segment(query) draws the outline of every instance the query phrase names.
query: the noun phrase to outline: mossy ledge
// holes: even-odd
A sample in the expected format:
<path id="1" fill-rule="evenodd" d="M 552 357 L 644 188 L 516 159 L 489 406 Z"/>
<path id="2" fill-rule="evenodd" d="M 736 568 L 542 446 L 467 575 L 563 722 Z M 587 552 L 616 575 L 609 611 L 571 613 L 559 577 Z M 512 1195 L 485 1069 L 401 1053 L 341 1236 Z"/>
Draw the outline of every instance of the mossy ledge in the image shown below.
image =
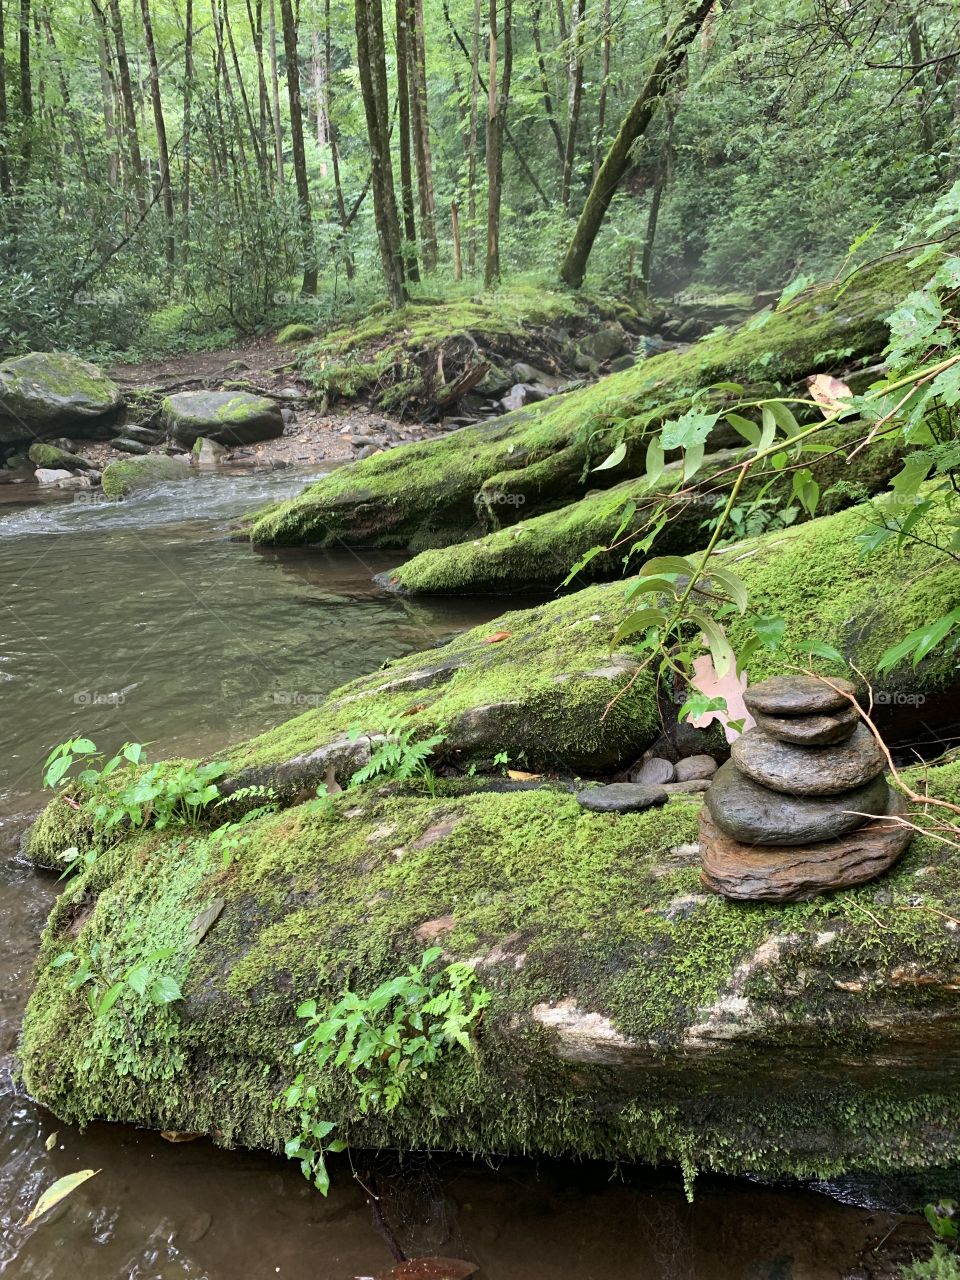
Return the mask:
<path id="1" fill-rule="evenodd" d="M 828 1176 L 852 1169 L 907 1170 L 948 1163 L 960 1138 L 960 1104 L 954 1084 L 960 1057 L 959 855 L 942 843 L 918 837 L 900 866 L 881 883 L 804 905 L 736 905 L 700 891 L 695 841 L 697 805 L 679 798 L 660 811 L 624 816 L 592 814 L 552 791 L 437 798 L 370 788 L 336 798 L 332 815 L 307 804 L 251 823 L 248 842 L 228 870 L 205 839 L 140 836 L 106 853 L 58 902 L 45 932 L 22 1040 L 22 1077 L 32 1095 L 66 1121 L 110 1120 L 213 1135 L 219 1143 L 281 1150 L 292 1123 L 274 1101 L 303 1063 L 293 1057 L 299 1000 L 334 998 L 346 983 L 362 994 L 397 972 L 438 935 L 447 957 L 469 960 L 492 995 L 475 1060 L 449 1059 L 387 1117 L 361 1116 L 348 1081 L 334 1069 L 317 1080 L 323 1113 L 353 1145 L 678 1162 L 686 1171 Z M 160 946 L 175 949 L 168 968 L 182 985 L 184 1001 L 161 1009 L 130 997 L 98 1020 L 55 962 L 66 949 L 86 955 L 95 943 L 110 947 L 110 964 L 120 971 Z M 931 790 L 960 800 L 960 762 L 930 770 Z M 211 906 L 220 912 L 206 934 L 190 925 Z"/>
<path id="2" fill-rule="evenodd" d="M 474 537 L 577 498 L 604 481 L 612 485 L 644 471 L 645 438 L 667 418 L 683 412 L 696 391 L 730 379 L 751 386 L 792 385 L 809 374 L 877 357 L 889 336 L 884 320 L 910 286 L 909 272 L 901 261 L 866 268 L 842 289 L 827 288 L 738 329 L 710 337 L 689 348 L 657 356 L 590 386 L 429 442 L 405 446 L 337 470 L 294 499 L 254 513 L 247 524 L 250 538 L 260 544 L 338 543 L 423 550 Z M 622 439 L 629 444 L 622 466 L 598 475 L 589 471 Z"/>

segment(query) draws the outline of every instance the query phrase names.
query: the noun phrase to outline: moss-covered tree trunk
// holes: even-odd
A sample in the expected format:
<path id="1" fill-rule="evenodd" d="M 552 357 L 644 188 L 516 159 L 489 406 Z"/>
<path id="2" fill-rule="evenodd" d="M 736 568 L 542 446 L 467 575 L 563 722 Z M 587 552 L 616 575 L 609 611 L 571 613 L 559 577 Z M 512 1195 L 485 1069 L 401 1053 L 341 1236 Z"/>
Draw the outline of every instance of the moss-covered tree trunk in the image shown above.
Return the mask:
<path id="1" fill-rule="evenodd" d="M 596 177 L 560 270 L 560 277 L 570 287 L 579 288 L 583 282 L 590 253 L 614 195 L 629 167 L 632 147 L 649 125 L 674 75 L 686 58 L 689 47 L 713 5 L 714 0 L 697 0 L 688 7 L 675 28 L 667 37 L 647 80 L 622 124 Z"/>

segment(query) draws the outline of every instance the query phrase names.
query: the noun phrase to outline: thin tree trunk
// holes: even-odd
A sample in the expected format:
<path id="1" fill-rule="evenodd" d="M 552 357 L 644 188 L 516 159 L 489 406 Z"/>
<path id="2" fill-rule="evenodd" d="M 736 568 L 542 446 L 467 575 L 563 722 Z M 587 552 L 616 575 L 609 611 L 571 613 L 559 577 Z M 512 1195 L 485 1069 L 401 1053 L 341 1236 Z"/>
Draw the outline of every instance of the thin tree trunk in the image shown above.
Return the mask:
<path id="1" fill-rule="evenodd" d="M 8 124 L 8 109 L 6 79 L 6 54 L 3 0 L 0 0 L 0 194 L 7 195 L 11 194 L 11 182 L 6 140 Z"/>
<path id="2" fill-rule="evenodd" d="M 107 183 L 112 188 L 118 187 L 120 176 L 120 139 L 116 124 L 117 112 L 117 91 L 114 77 L 106 16 L 95 0 L 91 0 L 96 29 L 99 60 L 99 70 L 104 123 L 105 140 L 114 146 L 108 154 L 107 167 Z"/>
<path id="3" fill-rule="evenodd" d="M 565 146 L 564 139 L 556 119 L 552 94 L 543 50 L 541 28 L 542 0 L 534 0 L 531 18 L 533 42 L 537 57 L 537 63 L 541 92 L 546 118 L 556 143 L 559 162 L 562 170 L 565 162 Z"/>
<path id="4" fill-rule="evenodd" d="M 512 0 L 504 0 L 503 29 L 503 69 L 501 86 L 497 86 L 498 64 L 498 17 L 497 0 L 490 0 L 489 14 L 490 20 L 487 143 L 488 204 L 487 215 L 487 254 L 485 272 L 485 284 L 488 289 L 501 278 L 500 221 L 502 197 L 503 141 L 512 74 Z"/>
<path id="5" fill-rule="evenodd" d="M 474 9 L 471 56 L 471 80 L 469 126 L 468 177 L 468 267 L 472 274 L 476 270 L 477 260 L 477 190 L 479 135 L 478 131 L 480 79 L 479 66 L 482 24 L 482 0 L 474 0 Z"/>
<path id="6" fill-rule="evenodd" d="M 355 0 L 355 16 L 358 50 L 358 65 L 371 157 L 371 180 L 373 189 L 375 218 L 387 292 L 392 304 L 399 308 L 406 300 L 402 245 L 392 172 L 385 49 L 381 0 Z"/>
<path id="7" fill-rule="evenodd" d="M 24 174 L 29 170 L 32 153 L 33 105 L 33 92 L 31 74 L 31 54 L 30 49 L 31 35 L 30 12 L 30 0 L 21 0 L 19 23 L 19 76 L 20 106 L 23 129 L 22 141 L 20 145 Z"/>
<path id="8" fill-rule="evenodd" d="M 689 48 L 715 0 L 695 0 L 668 36 L 643 88 L 622 123 L 593 184 L 560 270 L 560 277 L 570 287 L 577 288 L 583 283 L 588 259 L 613 197 L 629 166 L 632 146 L 647 128 L 676 71 L 683 65 Z"/>
<path id="9" fill-rule="evenodd" d="M 917 101 L 921 142 L 925 153 L 933 158 L 937 155 L 936 139 L 930 112 L 930 98 L 925 70 L 920 70 L 915 73 L 914 83 L 919 91 L 917 95 Z M 920 67 L 924 60 L 924 52 L 922 36 L 917 17 L 914 13 L 909 19 L 907 30 L 910 61 L 914 67 Z M 939 168 L 935 159 L 935 168 Z"/>
<path id="10" fill-rule="evenodd" d="M 194 70 L 193 53 L 193 0 L 186 0 L 185 17 L 183 112 L 182 157 L 182 180 L 181 203 L 182 213 L 185 221 L 189 218 L 191 202 L 192 88 Z"/>
<path id="11" fill-rule="evenodd" d="M 233 34 L 229 11 L 228 0 L 223 0 L 222 14 L 223 24 L 231 54 L 231 58 L 249 132 L 257 166 L 263 188 L 267 188 L 267 167 L 265 155 L 261 153 L 260 139 L 243 78 L 239 59 Z"/>
<path id="12" fill-rule="evenodd" d="M 303 292 L 311 296 L 316 294 L 318 273 L 313 240 L 310 198 L 303 133 L 296 25 L 291 0 L 280 0 L 290 115 L 292 152 L 300 214 L 300 220 L 305 260 Z"/>
<path id="13" fill-rule="evenodd" d="M 641 279 L 640 283 L 642 291 L 647 294 L 649 290 L 658 221 L 662 200 L 672 175 L 672 160 L 673 130 L 676 113 L 676 104 L 668 93 L 664 102 L 665 125 L 664 140 L 658 162 L 647 223 L 640 268 Z"/>
<path id="14" fill-rule="evenodd" d="M 348 242 L 349 223 L 343 190 L 339 158 L 339 135 L 334 108 L 334 98 L 335 94 L 333 75 L 330 0 L 324 0 L 324 46 L 326 111 L 329 129 L 331 158 L 335 190 L 335 195 L 343 242 L 346 272 L 348 280 L 353 280 L 355 273 L 355 268 Z"/>
<path id="15" fill-rule="evenodd" d="M 594 181 L 599 171 L 602 159 L 612 56 L 612 11 L 611 0 L 603 0 L 603 13 L 602 17 L 603 33 L 603 54 L 602 77 L 599 99 L 593 158 L 592 174 Z"/>
<path id="16" fill-rule="evenodd" d="M 460 282 L 463 278 L 463 269 L 461 239 L 459 216 L 459 207 L 455 198 L 451 203 L 451 218 L 454 260 L 455 281 Z"/>
<path id="17" fill-rule="evenodd" d="M 163 111 L 156 51 L 148 0 L 140 0 L 140 4 L 148 63 L 149 83 L 160 166 L 159 178 L 165 219 L 167 224 L 166 254 L 168 262 L 172 265 L 175 259 L 173 224 L 174 220 L 174 207 L 170 173 L 170 161 L 165 121 Z"/>
<path id="18" fill-rule="evenodd" d="M 85 144 L 77 119 L 59 51 L 48 14 L 44 13 L 41 20 L 50 54 L 55 66 L 64 114 L 67 120 L 76 150 L 81 172 L 86 181 L 92 181 L 87 161 Z M 2 14 L 0 14 L 0 49 L 2 49 Z"/>
<path id="19" fill-rule="evenodd" d="M 413 187 L 411 145 L 411 109 L 409 85 L 410 81 L 409 74 L 410 69 L 408 11 L 407 0 L 396 0 L 396 51 L 401 203 L 403 218 L 405 265 L 407 277 L 413 281 L 419 281 L 419 270 L 417 260 L 417 237 Z"/>
<path id="20" fill-rule="evenodd" d="M 245 0 L 245 5 L 250 33 L 255 55 L 257 70 L 258 101 L 257 116 L 258 151 L 263 160 L 265 171 L 270 172 L 270 155 L 267 144 L 268 96 L 263 53 L 263 0 L 257 0 L 255 15 L 249 0 Z"/>
<path id="21" fill-rule="evenodd" d="M 583 63 L 583 36 L 586 6 L 586 0 L 572 0 L 571 19 L 568 94 L 568 114 L 561 189 L 561 202 L 565 210 L 569 205 L 576 155 L 576 145 L 583 91 L 584 68 Z"/>
<path id="22" fill-rule="evenodd" d="M 410 62 L 410 87 L 420 211 L 420 230 L 425 270 L 429 272 L 436 269 L 438 258 L 438 250 L 432 152 L 429 135 L 429 116 L 426 73 L 423 0 L 409 0 L 408 7 L 409 20 L 407 45 Z"/>
<path id="23" fill-rule="evenodd" d="M 271 107 L 273 122 L 274 146 L 278 181 L 282 187 L 284 181 L 284 150 L 279 91 L 279 79 L 277 55 L 277 38 L 275 0 L 269 0 L 269 39 L 271 82 Z"/>
<path id="24" fill-rule="evenodd" d="M 138 206 L 141 212 L 145 209 L 144 170 L 138 135 L 136 113 L 119 0 L 110 0 L 110 10 L 124 121 L 124 132 L 131 171 Z"/>

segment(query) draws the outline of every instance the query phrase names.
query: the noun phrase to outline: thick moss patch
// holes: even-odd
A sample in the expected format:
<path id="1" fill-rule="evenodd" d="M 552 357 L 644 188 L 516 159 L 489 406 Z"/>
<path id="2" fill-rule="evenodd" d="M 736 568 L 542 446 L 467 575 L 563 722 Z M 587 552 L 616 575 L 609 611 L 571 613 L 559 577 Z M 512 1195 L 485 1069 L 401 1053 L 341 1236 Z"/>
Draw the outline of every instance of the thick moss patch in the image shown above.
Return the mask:
<path id="1" fill-rule="evenodd" d="M 553 792 L 435 798 L 367 790 L 337 798 L 332 816 L 305 805 L 250 825 L 250 839 L 228 870 L 204 839 L 138 838 L 105 855 L 57 905 L 47 930 L 24 1028 L 23 1071 L 30 1092 L 66 1120 L 106 1119 L 213 1133 L 219 1141 L 280 1148 L 291 1122 L 273 1101 L 295 1071 L 296 1004 L 305 997 L 334 998 L 346 983 L 362 994 L 418 956 L 438 921 L 446 956 L 472 960 L 493 997 L 475 1064 L 452 1059 L 386 1119 L 360 1117 L 349 1084 L 333 1069 L 317 1080 L 324 1112 L 354 1144 L 660 1160 L 732 1172 L 828 1174 L 855 1167 L 916 1169 L 943 1161 L 960 1134 L 960 1111 L 949 1073 L 960 1024 L 951 988 L 960 973 L 960 936 L 948 921 L 958 913 L 958 854 L 938 841 L 917 839 L 901 866 L 879 885 L 797 906 L 741 905 L 701 894 L 691 849 L 697 806 L 682 799 L 653 814 L 593 815 Z M 118 969 L 138 962 L 152 946 L 173 946 L 170 971 L 184 986 L 183 1004 L 160 1010 L 131 998 L 99 1020 L 53 962 L 67 949 L 85 955 L 98 942 Z M 930 771 L 931 790 L 960 798 L 960 764 Z M 567 1015 L 591 1018 L 579 1043 L 563 1030 Z M 202 937 L 190 925 L 212 904 L 221 914 Z"/>
<path id="2" fill-rule="evenodd" d="M 611 485 L 644 469 L 644 438 L 666 418 L 683 411 L 696 391 L 730 379 L 742 384 L 793 384 L 806 375 L 880 353 L 888 339 L 884 320 L 909 286 L 908 271 L 900 262 L 863 271 L 845 290 L 826 289 L 780 312 L 770 313 L 735 331 L 703 340 L 686 350 L 662 354 L 591 386 L 430 442 L 406 446 L 341 469 L 308 488 L 301 496 L 253 515 L 249 534 L 256 543 L 279 544 L 348 542 L 355 545 L 405 547 L 418 551 L 477 536 L 580 496 L 606 478 Z M 622 439 L 630 446 L 623 466 L 600 477 L 588 473 Z"/>

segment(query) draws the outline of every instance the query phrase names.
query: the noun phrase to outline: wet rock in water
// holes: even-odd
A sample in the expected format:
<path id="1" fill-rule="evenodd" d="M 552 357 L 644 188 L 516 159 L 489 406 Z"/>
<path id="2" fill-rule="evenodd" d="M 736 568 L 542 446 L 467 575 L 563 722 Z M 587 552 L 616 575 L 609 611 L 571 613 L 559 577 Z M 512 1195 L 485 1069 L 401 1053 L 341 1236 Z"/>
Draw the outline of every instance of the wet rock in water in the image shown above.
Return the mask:
<path id="1" fill-rule="evenodd" d="M 500 402 L 504 412 L 510 412 L 522 408 L 527 400 L 526 387 L 522 384 L 515 384 L 510 390 L 501 400 Z"/>
<path id="2" fill-rule="evenodd" d="M 657 757 L 653 757 L 645 762 L 638 768 L 631 770 L 629 777 L 630 783 L 654 786 L 658 786 L 668 783 L 672 783 L 676 777 L 676 771 L 674 766 L 670 761 Z"/>
<path id="3" fill-rule="evenodd" d="M 77 426 L 78 420 L 83 419 L 83 434 L 91 438 L 105 438 L 122 404 L 121 390 L 98 368 L 70 354 L 35 352 L 0 363 L 0 445 L 49 439 L 61 435 L 64 428 Z"/>
<path id="4" fill-rule="evenodd" d="M 223 392 L 198 391 L 178 393 L 164 400 L 162 406 L 163 421 L 173 440 L 190 449 L 200 436 L 228 446 L 249 444 L 283 435 L 284 424 L 280 408 L 274 400 L 244 392 Z"/>
<path id="5" fill-rule="evenodd" d="M 786 717 L 754 713 L 757 727 L 762 729 L 771 736 L 783 742 L 804 746 L 818 746 L 833 745 L 849 739 L 860 722 L 860 716 L 852 705 L 845 709 L 830 713 Z"/>
<path id="6" fill-rule="evenodd" d="M 72 478 L 72 472 L 65 469 L 44 468 L 36 468 L 34 475 L 37 483 L 43 486 L 52 486 L 63 480 L 68 480 Z"/>
<path id="7" fill-rule="evenodd" d="M 577 800 L 581 807 L 597 812 L 637 812 L 662 805 L 667 802 L 668 794 L 662 786 L 654 786 L 631 783 L 615 783 L 608 785 L 585 789 L 577 794 Z"/>
<path id="8" fill-rule="evenodd" d="M 902 856 L 914 833 L 912 828 L 882 818 L 871 821 L 849 834 L 828 841 L 772 846 L 756 845 L 746 848 L 722 830 L 715 822 L 707 805 L 700 813 L 700 836 L 703 884 L 726 897 L 740 900 L 795 901 L 812 898 L 822 893 L 863 884 L 886 872 Z M 891 818 L 906 813 L 906 805 L 900 796 L 892 793 L 889 808 Z"/>
<path id="9" fill-rule="evenodd" d="M 149 454 L 142 457 L 133 457 L 113 460 L 104 468 L 101 480 L 104 493 L 108 498 L 117 499 L 125 497 L 134 490 L 154 487 L 160 484 L 189 477 L 192 473 L 189 464 L 189 459 L 184 456 L 172 457 L 162 454 Z"/>
<path id="10" fill-rule="evenodd" d="M 216 467 L 228 456 L 230 451 L 224 446 L 205 438 L 199 438 L 194 444 L 192 452 L 200 468 L 207 469 Z"/>
<path id="11" fill-rule="evenodd" d="M 706 780 L 712 778 L 717 771 L 718 767 L 717 761 L 711 756 L 706 754 L 700 754 L 680 759 L 675 766 L 675 774 L 677 782 L 684 782 L 696 780 Z"/>
<path id="12" fill-rule="evenodd" d="M 59 480 L 55 483 L 54 487 L 60 490 L 76 490 L 89 489 L 93 487 L 93 481 L 89 475 L 85 474 L 71 474 L 64 478 Z"/>
<path id="13" fill-rule="evenodd" d="M 880 775 L 864 786 L 840 796 L 790 796 L 768 789 L 739 772 L 734 761 L 730 760 L 718 770 L 706 795 L 706 803 L 717 826 L 727 834 L 749 845 L 762 844 L 786 846 L 833 839 L 857 829 L 870 820 L 868 815 L 887 814 L 891 792 L 884 776 Z"/>
<path id="14" fill-rule="evenodd" d="M 849 699 L 819 678 L 803 676 L 779 676 L 770 678 L 748 688 L 744 694 L 744 701 L 751 713 L 786 717 L 812 715 L 835 712 L 850 707 Z M 855 686 L 847 680 L 837 679 L 830 682 L 853 696 L 857 695 Z"/>
<path id="15" fill-rule="evenodd" d="M 32 470 L 33 468 L 29 458 L 25 453 L 17 452 L 7 456 L 4 465 L 4 469 L 14 472 Z"/>
<path id="16" fill-rule="evenodd" d="M 39 468 L 54 469 L 65 469 L 69 471 L 90 469 L 92 465 L 87 460 L 50 443 L 37 442 L 30 446 L 28 454 L 29 461 Z"/>
<path id="17" fill-rule="evenodd" d="M 116 451 L 136 455 L 145 455 L 149 453 L 151 449 L 151 445 L 135 439 L 129 438 L 125 436 L 120 436 L 110 442 L 112 448 Z"/>
<path id="18" fill-rule="evenodd" d="M 886 760 L 871 731 L 864 725 L 858 725 L 846 742 L 825 747 L 801 746 L 782 742 L 759 728 L 752 729 L 733 744 L 730 755 L 740 773 L 771 790 L 795 796 L 820 796 L 837 795 L 864 786 L 884 771 Z"/>

